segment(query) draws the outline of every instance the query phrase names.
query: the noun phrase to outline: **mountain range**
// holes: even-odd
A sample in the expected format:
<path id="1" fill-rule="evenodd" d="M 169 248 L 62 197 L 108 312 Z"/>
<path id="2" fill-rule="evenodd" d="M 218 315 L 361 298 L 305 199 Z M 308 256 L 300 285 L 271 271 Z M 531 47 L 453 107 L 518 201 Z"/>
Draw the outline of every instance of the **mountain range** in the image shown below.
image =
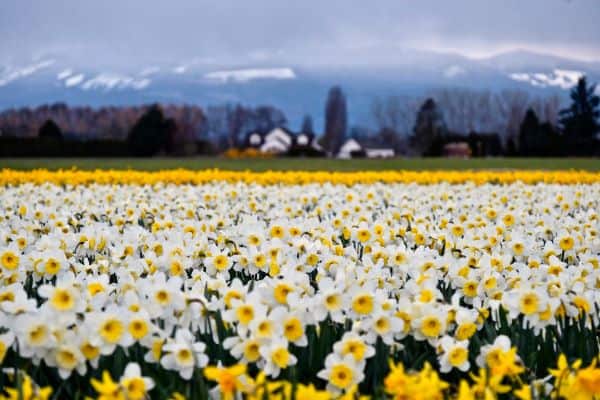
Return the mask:
<path id="1" fill-rule="evenodd" d="M 79 62 L 75 63 L 59 57 L 47 57 L 20 65 L 0 65 L 0 110 L 27 106 L 31 107 L 47 103 L 64 102 L 70 105 L 88 105 L 94 107 L 109 105 L 127 105 L 149 103 L 197 104 L 204 106 L 227 103 L 241 103 L 249 105 L 271 104 L 287 113 L 290 127 L 297 128 L 304 114 L 313 115 L 317 129 L 322 126 L 324 103 L 329 87 L 339 84 L 347 94 L 350 123 L 367 123 L 370 117 L 370 107 L 375 97 L 388 95 L 423 96 L 433 89 L 444 88 L 462 88 L 497 91 L 508 89 L 522 89 L 536 95 L 557 94 L 566 98 L 569 89 L 574 86 L 580 76 L 586 75 L 591 82 L 600 81 L 600 63 L 583 61 L 520 50 L 508 52 L 485 58 L 470 58 L 458 54 L 415 50 L 401 50 L 390 55 L 391 63 L 383 64 L 381 60 L 371 59 L 368 53 L 356 55 L 359 61 L 352 66 L 319 63 L 287 64 L 283 62 L 273 62 L 248 65 L 225 65 L 194 59 L 184 62 L 122 68 L 99 68 Z"/>

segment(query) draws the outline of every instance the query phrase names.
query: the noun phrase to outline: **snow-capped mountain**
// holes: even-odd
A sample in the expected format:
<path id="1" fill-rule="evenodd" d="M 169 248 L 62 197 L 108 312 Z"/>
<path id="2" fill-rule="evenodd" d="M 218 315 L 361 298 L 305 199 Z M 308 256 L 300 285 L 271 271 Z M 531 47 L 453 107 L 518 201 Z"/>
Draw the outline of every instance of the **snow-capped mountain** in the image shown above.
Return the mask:
<path id="1" fill-rule="evenodd" d="M 203 77 L 209 80 L 215 80 L 223 83 L 234 82 L 247 82 L 259 79 L 274 79 L 278 80 L 289 79 L 296 79 L 296 74 L 292 68 L 257 68 L 253 69 L 248 69 L 228 70 L 208 72 Z"/>
<path id="2" fill-rule="evenodd" d="M 356 66 L 308 65 L 273 64 L 265 65 L 223 65 L 196 59 L 169 64 L 142 66 L 127 68 L 99 69 L 69 62 L 57 57 L 41 59 L 19 65 L 0 66 L 0 109 L 25 106 L 32 106 L 60 101 L 75 105 L 101 106 L 158 102 L 165 103 L 190 103 L 206 105 L 227 103 L 264 104 L 274 105 L 285 112 L 292 126 L 297 126 L 303 114 L 312 114 L 317 125 L 321 124 L 324 101 L 328 89 L 336 83 L 342 86 L 348 97 L 350 122 L 361 122 L 368 117 L 373 99 L 377 96 L 392 95 L 422 96 L 432 89 L 451 87 L 492 90 L 521 89 L 541 94 L 551 93 L 566 94 L 582 75 L 587 75 L 592 83 L 600 80 L 600 63 L 583 62 L 554 56 L 521 51 L 508 52 L 484 59 L 473 59 L 456 54 L 409 50 L 403 50 L 390 54 L 388 63 L 370 57 L 369 53 L 358 54 Z"/>
<path id="3" fill-rule="evenodd" d="M 580 77 L 587 75 L 591 78 L 597 78 L 600 71 L 600 63 L 583 62 L 554 56 L 522 51 L 506 52 L 482 61 L 487 65 L 494 67 L 501 72 L 507 75 L 513 80 L 527 84 L 537 88 L 556 88 L 567 90 L 573 87 L 577 82 Z"/>
<path id="4" fill-rule="evenodd" d="M 569 89 L 573 87 L 581 77 L 585 75 L 582 71 L 569 70 L 555 69 L 549 73 L 538 72 L 536 73 L 514 73 L 508 74 L 512 79 L 518 81 L 525 82 L 537 87 L 558 87 L 564 89 Z"/>

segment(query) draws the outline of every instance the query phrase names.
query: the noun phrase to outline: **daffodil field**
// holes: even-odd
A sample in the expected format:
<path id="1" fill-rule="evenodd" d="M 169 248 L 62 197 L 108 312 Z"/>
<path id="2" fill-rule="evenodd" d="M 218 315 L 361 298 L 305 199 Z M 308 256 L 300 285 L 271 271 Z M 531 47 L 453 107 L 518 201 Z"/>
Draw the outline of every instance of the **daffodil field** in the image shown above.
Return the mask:
<path id="1" fill-rule="evenodd" d="M 0 181 L 0 399 L 341 399 L 600 399 L 600 173 L 571 171 L 444 171 L 418 172 L 395 171 L 346 173 L 317 172 L 140 171 L 1 171 Z"/>

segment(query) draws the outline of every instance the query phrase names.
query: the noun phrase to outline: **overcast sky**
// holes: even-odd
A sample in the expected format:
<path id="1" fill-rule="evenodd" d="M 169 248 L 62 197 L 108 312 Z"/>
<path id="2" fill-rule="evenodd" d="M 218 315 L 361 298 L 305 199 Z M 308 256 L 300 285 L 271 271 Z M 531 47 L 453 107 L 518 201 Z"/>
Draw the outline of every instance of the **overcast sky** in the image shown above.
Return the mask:
<path id="1" fill-rule="evenodd" d="M 384 65 L 391 48 L 409 48 L 458 52 L 468 56 L 479 57 L 512 49 L 520 48 L 590 60 L 600 61 L 600 0 L 286 0 L 17 0 L 0 0 L 0 62 L 16 63 L 46 57 L 64 57 L 75 63 L 117 66 L 134 66 L 195 61 L 199 64 L 244 65 L 256 64 L 337 62 L 343 64 L 352 64 L 354 50 L 366 51 Z"/>

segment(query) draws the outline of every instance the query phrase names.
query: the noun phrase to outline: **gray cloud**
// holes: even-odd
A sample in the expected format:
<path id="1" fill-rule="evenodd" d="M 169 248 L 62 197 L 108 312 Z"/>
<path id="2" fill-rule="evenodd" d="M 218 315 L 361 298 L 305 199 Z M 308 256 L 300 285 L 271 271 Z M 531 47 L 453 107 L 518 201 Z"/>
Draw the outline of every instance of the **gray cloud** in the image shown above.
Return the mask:
<path id="1" fill-rule="evenodd" d="M 472 56 L 479 56 L 516 48 L 522 48 L 587 59 L 600 60 L 600 2 L 595 0 L 373 0 L 369 2 L 357 0 L 260 0 L 256 1 L 224 0 L 112 0 L 92 1 L 70 0 L 1 0 L 0 5 L 0 62 L 16 62 L 46 57 L 68 57 L 74 64 L 139 68 L 150 65 L 176 65 L 187 62 L 221 65 L 245 65 L 287 62 L 302 64 L 359 64 L 357 54 L 368 54 L 372 61 L 383 64 L 393 62 L 402 56 L 398 49 L 407 48 L 453 51 Z"/>

